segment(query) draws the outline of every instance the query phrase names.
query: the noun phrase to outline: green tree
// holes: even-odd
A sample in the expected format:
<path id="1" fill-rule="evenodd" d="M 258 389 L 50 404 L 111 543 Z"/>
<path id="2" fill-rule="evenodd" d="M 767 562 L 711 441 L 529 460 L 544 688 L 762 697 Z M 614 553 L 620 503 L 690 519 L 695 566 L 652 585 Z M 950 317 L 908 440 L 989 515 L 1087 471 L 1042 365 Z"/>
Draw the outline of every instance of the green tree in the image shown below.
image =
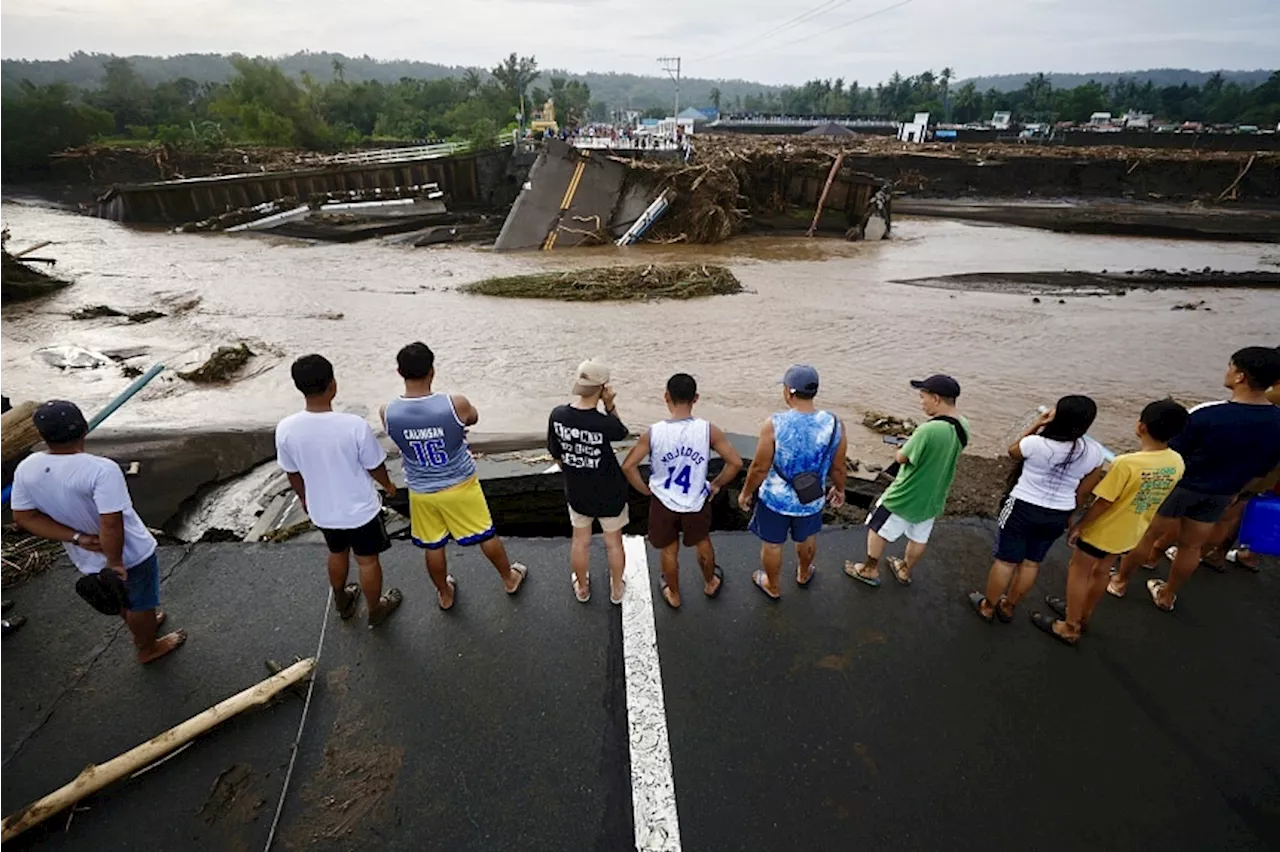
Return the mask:
<path id="1" fill-rule="evenodd" d="M 523 114 L 527 115 L 525 96 L 527 89 L 540 75 L 535 56 L 519 57 L 514 52 L 491 70 L 491 75 L 507 96 L 506 102 Z"/>
<path id="2" fill-rule="evenodd" d="M 0 104 L 0 114 L 5 130 L 2 144 L 4 171 L 11 174 L 29 170 L 44 170 L 48 168 L 48 154 L 81 145 L 96 137 L 110 134 L 116 129 L 116 121 L 111 113 L 79 101 L 73 88 L 66 84 L 57 83 L 45 86 L 37 86 L 25 81 L 7 90 Z"/>
<path id="3" fill-rule="evenodd" d="M 720 111 L 721 107 L 722 94 L 720 89 L 718 87 L 714 87 L 710 90 L 709 99 L 717 113 Z"/>

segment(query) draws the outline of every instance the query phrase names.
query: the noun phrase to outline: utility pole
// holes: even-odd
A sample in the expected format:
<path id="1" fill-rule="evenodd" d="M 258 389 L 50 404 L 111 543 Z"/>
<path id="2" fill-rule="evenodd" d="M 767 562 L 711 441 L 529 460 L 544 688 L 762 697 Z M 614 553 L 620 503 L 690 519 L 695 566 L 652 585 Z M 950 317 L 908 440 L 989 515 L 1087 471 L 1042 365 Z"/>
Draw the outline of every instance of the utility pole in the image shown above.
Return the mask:
<path id="1" fill-rule="evenodd" d="M 674 116 L 679 116 L 680 90 L 681 57 L 660 57 L 656 60 L 663 65 L 663 69 L 673 80 L 675 84 L 675 109 Z"/>

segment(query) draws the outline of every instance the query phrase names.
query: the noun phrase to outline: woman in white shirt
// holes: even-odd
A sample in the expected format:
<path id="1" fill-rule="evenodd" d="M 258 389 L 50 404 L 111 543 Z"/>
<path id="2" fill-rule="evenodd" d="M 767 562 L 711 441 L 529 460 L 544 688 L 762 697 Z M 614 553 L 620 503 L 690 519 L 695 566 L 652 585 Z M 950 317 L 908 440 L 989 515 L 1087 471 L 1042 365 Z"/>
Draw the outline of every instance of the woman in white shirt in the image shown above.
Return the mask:
<path id="1" fill-rule="evenodd" d="M 1061 398 L 1054 408 L 1042 414 L 1008 450 L 1010 456 L 1021 462 L 1020 474 L 1001 509 L 994 556 L 985 592 L 973 591 L 968 598 L 977 615 L 989 623 L 996 618 L 1005 623 L 1012 622 L 1014 607 L 1035 583 L 1038 568 L 1053 544 L 1068 527 L 1070 516 L 1103 476 L 1104 449 L 1085 434 L 1096 418 L 1097 408 L 1092 398 L 1073 395 Z"/>

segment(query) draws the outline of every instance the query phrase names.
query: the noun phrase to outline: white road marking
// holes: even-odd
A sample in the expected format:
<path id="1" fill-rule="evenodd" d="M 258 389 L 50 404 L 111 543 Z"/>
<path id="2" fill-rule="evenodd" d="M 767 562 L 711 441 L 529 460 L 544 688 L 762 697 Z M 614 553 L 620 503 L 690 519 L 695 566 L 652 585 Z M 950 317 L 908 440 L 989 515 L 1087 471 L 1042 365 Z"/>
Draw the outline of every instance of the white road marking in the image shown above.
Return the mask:
<path id="1" fill-rule="evenodd" d="M 625 677 L 636 849 L 640 852 L 680 852 L 681 844 L 653 607 L 651 580 L 647 564 L 647 544 L 642 536 L 626 536 L 624 540 L 626 588 L 622 606 L 622 622 Z"/>

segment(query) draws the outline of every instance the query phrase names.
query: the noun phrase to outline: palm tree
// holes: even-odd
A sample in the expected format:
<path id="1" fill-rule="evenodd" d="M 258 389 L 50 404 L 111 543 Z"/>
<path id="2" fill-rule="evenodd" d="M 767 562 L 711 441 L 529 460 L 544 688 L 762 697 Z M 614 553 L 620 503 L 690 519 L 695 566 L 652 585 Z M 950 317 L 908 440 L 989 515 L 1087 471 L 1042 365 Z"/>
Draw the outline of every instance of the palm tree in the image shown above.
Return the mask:
<path id="1" fill-rule="evenodd" d="M 721 91 L 718 87 L 714 87 L 710 90 L 709 97 L 717 113 L 719 113 L 721 104 L 722 95 Z"/>

